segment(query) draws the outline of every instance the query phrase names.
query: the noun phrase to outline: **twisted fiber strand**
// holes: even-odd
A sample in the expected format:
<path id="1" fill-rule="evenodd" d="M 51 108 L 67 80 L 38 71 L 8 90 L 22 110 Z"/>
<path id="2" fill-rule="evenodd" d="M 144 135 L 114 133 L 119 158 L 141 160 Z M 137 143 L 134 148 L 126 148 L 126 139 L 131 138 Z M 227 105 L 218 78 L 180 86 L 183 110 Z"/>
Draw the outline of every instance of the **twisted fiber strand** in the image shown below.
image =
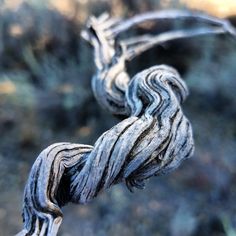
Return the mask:
<path id="1" fill-rule="evenodd" d="M 193 142 L 191 125 L 183 113 L 180 104 L 185 98 L 187 94 L 187 89 L 185 84 L 174 69 L 164 66 L 155 66 L 137 74 L 130 82 L 125 95 L 127 103 L 127 107 L 131 112 L 130 117 L 124 120 L 103 134 L 93 146 L 65 143 L 54 144 L 43 151 L 39 156 L 33 166 L 30 175 L 25 191 L 23 214 L 25 225 L 22 235 L 52 235 L 56 234 L 62 218 L 60 207 L 68 202 L 85 203 L 94 198 L 98 193 L 114 184 L 125 181 L 128 187 L 143 187 L 143 181 L 152 176 L 167 172 L 177 167 L 181 161 L 189 157 L 193 151 Z"/>
<path id="2" fill-rule="evenodd" d="M 206 35 L 229 34 L 234 40 L 236 37 L 236 30 L 230 23 L 228 20 L 216 18 L 202 13 L 177 10 L 162 10 L 164 11 L 153 12 L 149 12 L 137 15 L 128 19 L 124 20 L 109 18 L 109 15 L 105 13 L 98 18 L 92 17 L 88 21 L 86 30 L 82 31 L 82 37 L 90 43 L 94 48 L 94 55 L 97 72 L 92 80 L 92 86 L 94 94 L 99 104 L 113 114 L 120 115 L 129 116 L 129 112 L 125 104 L 125 92 L 130 79 L 128 74 L 126 71 L 126 62 L 130 61 L 145 51 L 155 46 L 175 39 L 188 38 Z M 155 35 L 147 35 L 137 36 L 133 38 L 117 40 L 118 35 L 127 30 L 137 25 L 146 21 L 170 20 L 175 21 L 184 19 L 194 20 L 194 21 L 202 25 L 190 29 L 172 30 Z"/>
<path id="3" fill-rule="evenodd" d="M 185 83 L 173 68 L 166 66 L 154 66 L 139 73 L 130 79 L 126 71 L 125 62 L 133 58 L 156 44 L 177 38 L 213 33 L 234 32 L 227 22 L 203 16 L 199 17 L 218 27 L 198 28 L 192 31 L 172 31 L 155 36 L 138 36 L 129 40 L 118 41 L 116 35 L 140 22 L 152 19 L 175 19 L 193 16 L 179 11 L 168 11 L 166 15 L 162 12 L 140 15 L 123 22 L 110 18 L 105 14 L 97 18 L 91 17 L 87 25 L 87 30 L 83 32 L 83 37 L 90 42 L 94 49 L 94 58 L 97 71 L 92 80 L 93 91 L 98 101 L 104 108 L 117 115 L 124 115 L 125 119 L 100 136 L 94 146 L 66 143 L 56 143 L 42 151 L 36 160 L 32 168 L 25 188 L 23 210 L 24 229 L 17 235 L 44 235 L 51 236 L 56 235 L 62 220 L 61 207 L 69 202 L 80 203 L 85 203 L 97 196 L 97 194 L 115 184 L 125 182 L 129 189 L 144 187 L 144 181 L 152 176 L 167 173 L 178 167 L 181 162 L 192 155 L 194 148 L 191 125 L 182 112 L 181 105 L 188 95 L 188 91 Z M 198 19 L 198 14 L 192 17 Z"/>

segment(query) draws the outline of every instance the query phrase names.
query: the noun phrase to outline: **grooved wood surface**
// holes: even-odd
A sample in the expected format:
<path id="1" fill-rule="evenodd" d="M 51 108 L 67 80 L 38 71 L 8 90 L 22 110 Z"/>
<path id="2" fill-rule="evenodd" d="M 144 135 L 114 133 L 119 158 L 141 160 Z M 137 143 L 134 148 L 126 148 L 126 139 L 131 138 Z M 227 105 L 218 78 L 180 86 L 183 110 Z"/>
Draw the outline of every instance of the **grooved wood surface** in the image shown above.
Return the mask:
<path id="1" fill-rule="evenodd" d="M 42 151 L 36 160 L 32 168 L 25 188 L 23 209 L 24 229 L 17 235 L 56 235 L 62 220 L 61 207 L 69 202 L 84 204 L 96 197 L 99 193 L 115 184 L 124 182 L 131 191 L 135 188 L 143 188 L 145 180 L 153 176 L 167 173 L 177 168 L 181 162 L 192 155 L 194 149 L 194 145 L 191 125 L 182 110 L 181 105 L 185 100 L 188 94 L 187 86 L 175 69 L 165 65 L 157 65 L 137 73 L 134 77 L 130 78 L 126 70 L 126 63 L 146 50 L 159 43 L 171 40 L 208 34 L 228 33 L 235 36 L 235 31 L 227 21 L 201 14 L 173 10 L 147 13 L 125 20 L 110 18 L 106 13 L 99 17 L 91 17 L 81 35 L 94 47 L 94 59 L 97 71 L 92 80 L 92 87 L 96 98 L 100 105 L 115 115 L 121 115 L 125 118 L 119 123 L 101 135 L 93 146 L 69 143 L 56 143 Z M 140 23 L 150 20 L 176 20 L 189 18 L 205 22 L 206 26 L 191 29 L 166 32 L 155 36 L 150 35 L 138 36 L 129 39 L 119 40 L 118 35 Z"/>

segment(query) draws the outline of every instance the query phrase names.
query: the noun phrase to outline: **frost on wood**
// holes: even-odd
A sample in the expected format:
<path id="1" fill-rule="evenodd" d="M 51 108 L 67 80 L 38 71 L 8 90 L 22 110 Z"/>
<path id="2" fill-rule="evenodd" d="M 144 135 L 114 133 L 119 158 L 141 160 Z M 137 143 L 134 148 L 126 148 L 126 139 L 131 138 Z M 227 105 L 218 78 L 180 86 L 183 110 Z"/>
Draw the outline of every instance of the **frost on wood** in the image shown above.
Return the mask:
<path id="1" fill-rule="evenodd" d="M 82 32 L 82 36 L 94 47 L 94 58 L 97 71 L 92 80 L 93 91 L 100 105 L 115 115 L 122 115 L 125 119 L 104 133 L 96 142 L 94 146 L 68 143 L 56 143 L 43 150 L 36 160 L 31 170 L 25 189 L 24 196 L 23 211 L 24 229 L 17 235 L 56 235 L 62 220 L 62 214 L 61 207 L 69 202 L 78 203 L 85 203 L 96 197 L 99 193 L 115 184 L 125 182 L 129 189 L 138 188 L 143 188 L 145 180 L 153 176 L 167 173 L 177 168 L 182 161 L 192 155 L 194 148 L 191 125 L 183 113 L 181 106 L 189 93 L 185 83 L 175 69 L 165 65 L 151 67 L 138 73 L 131 79 L 127 73 L 125 63 L 153 46 L 170 40 L 207 34 L 215 34 L 228 33 L 235 36 L 236 34 L 229 22 L 201 14 L 175 10 L 146 13 L 126 20 L 119 20 L 110 18 L 105 14 L 97 18 L 91 17 L 87 24 L 86 30 Z M 145 35 L 119 40 L 117 35 L 140 23 L 150 20 L 180 20 L 190 18 L 197 22 L 201 21 L 206 25 L 194 29 L 169 31 L 156 35 Z"/>

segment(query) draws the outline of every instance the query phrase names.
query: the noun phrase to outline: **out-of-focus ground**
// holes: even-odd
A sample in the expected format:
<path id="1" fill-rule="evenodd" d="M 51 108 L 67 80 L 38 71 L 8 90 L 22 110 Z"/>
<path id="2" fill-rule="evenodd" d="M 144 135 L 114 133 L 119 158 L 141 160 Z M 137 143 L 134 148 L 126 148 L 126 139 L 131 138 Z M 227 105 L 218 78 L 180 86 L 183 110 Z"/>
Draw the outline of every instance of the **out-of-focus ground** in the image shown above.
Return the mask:
<path id="1" fill-rule="evenodd" d="M 106 130 L 119 121 L 98 106 L 94 98 L 90 86 L 90 82 L 94 69 L 92 51 L 80 37 L 80 30 L 89 14 L 97 15 L 105 11 L 117 16 L 128 16 L 141 12 L 166 8 L 190 8 L 205 10 L 220 17 L 230 17 L 231 22 L 236 24 L 236 4 L 234 0 L 179 1 L 107 0 L 96 1 L 78 0 L 27 0 L 0 0 L 0 177 L 0 236 L 14 235 L 22 228 L 21 209 L 23 189 L 32 164 L 41 150 L 54 142 L 64 141 L 91 144 Z M 68 236 L 113 236 L 120 235 L 127 236 L 140 235 L 207 236 L 236 236 L 236 72 L 236 41 L 226 35 L 215 37 L 202 37 L 173 42 L 159 46 L 145 53 L 128 66 L 131 74 L 152 65 L 165 63 L 176 67 L 186 80 L 191 93 L 184 107 L 185 112 L 192 122 L 196 144 L 196 150 L 193 158 L 183 163 L 179 169 L 169 175 L 151 179 L 144 191 L 136 191 L 133 195 L 122 185 L 114 187 L 86 206 L 70 205 L 63 208 L 65 217 L 59 235 Z M 142 27 L 136 30 L 142 33 L 150 30 Z M 159 30 L 158 25 L 152 27 L 152 33 Z M 171 25 L 161 24 L 162 29 Z"/>

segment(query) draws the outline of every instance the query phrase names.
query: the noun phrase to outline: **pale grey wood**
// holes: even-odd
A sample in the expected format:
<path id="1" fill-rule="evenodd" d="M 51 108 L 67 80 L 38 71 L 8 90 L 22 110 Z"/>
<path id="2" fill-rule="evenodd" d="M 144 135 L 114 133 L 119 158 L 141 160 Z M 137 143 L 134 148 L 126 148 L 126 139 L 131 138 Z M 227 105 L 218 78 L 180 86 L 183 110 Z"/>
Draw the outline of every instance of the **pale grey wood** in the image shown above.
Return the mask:
<path id="1" fill-rule="evenodd" d="M 42 151 L 36 160 L 31 170 L 25 189 L 24 196 L 23 211 L 24 229 L 17 235 L 43 235 L 52 236 L 56 235 L 62 220 L 62 214 L 61 207 L 70 202 L 82 204 L 89 202 L 102 191 L 118 183 L 125 182 L 130 191 L 134 188 L 143 188 L 145 180 L 155 175 L 165 174 L 177 168 L 181 162 L 192 155 L 194 148 L 194 144 L 191 125 L 183 113 L 181 106 L 188 94 L 187 86 L 176 70 L 166 65 L 154 66 L 138 73 L 131 80 L 127 73 L 125 63 L 151 47 L 160 43 L 179 38 L 190 37 L 208 34 L 228 33 L 235 36 L 235 31 L 227 21 L 201 14 L 178 11 L 164 11 L 142 14 L 126 20 L 109 18 L 106 13 L 99 17 L 91 17 L 82 36 L 94 46 L 94 59 L 97 70 L 91 81 L 94 93 L 101 106 L 116 115 L 122 115 L 126 118 L 106 132 L 97 140 L 94 146 L 66 143 L 56 143 Z M 184 18 L 190 18 L 207 22 L 206 26 L 189 30 L 182 30 L 166 32 L 155 36 L 151 35 L 138 36 L 131 39 L 120 40 L 116 37 L 122 32 L 129 29 L 139 23 L 149 20 L 171 19 L 176 20 Z"/>

